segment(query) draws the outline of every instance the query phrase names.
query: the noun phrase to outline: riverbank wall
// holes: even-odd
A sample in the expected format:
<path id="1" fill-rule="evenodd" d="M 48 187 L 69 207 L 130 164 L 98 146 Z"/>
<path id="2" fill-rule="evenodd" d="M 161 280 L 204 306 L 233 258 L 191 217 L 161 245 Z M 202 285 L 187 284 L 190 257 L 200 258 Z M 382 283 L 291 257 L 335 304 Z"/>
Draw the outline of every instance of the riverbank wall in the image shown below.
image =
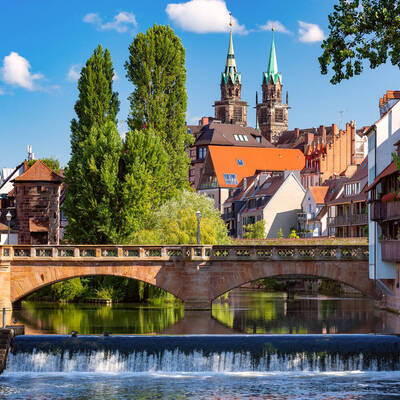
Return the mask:
<path id="1" fill-rule="evenodd" d="M 13 330 L 9 329 L 0 329 L 0 375 L 6 367 L 6 362 L 9 350 L 10 347 L 12 342 L 13 336 Z"/>

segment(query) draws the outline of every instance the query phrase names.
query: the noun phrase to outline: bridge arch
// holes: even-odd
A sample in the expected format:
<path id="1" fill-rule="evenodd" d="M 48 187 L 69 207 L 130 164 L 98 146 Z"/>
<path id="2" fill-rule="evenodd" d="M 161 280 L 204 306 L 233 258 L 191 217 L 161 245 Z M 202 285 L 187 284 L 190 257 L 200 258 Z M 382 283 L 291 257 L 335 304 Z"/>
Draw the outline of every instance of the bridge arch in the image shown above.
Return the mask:
<path id="1" fill-rule="evenodd" d="M 172 294 L 176 297 L 182 300 L 182 294 L 179 287 L 175 284 L 171 278 L 172 271 L 165 271 L 165 267 L 154 265 L 136 265 L 132 266 L 120 266 L 116 267 L 104 266 L 83 267 L 78 266 L 55 268 L 51 266 L 32 267 L 33 270 L 28 275 L 25 267 L 22 271 L 19 267 L 14 267 L 12 271 L 12 279 L 15 281 L 11 288 L 11 295 L 10 297 L 11 303 L 15 303 L 23 299 L 34 292 L 47 286 L 74 278 L 92 276 L 114 276 L 124 278 L 133 279 L 147 283 L 162 289 Z"/>
<path id="2" fill-rule="evenodd" d="M 279 262 L 253 262 L 251 266 L 247 266 L 243 262 L 241 268 L 236 268 L 229 273 L 222 264 L 219 269 L 224 274 L 223 279 L 216 279 L 213 285 L 212 301 L 227 292 L 243 285 L 260 279 L 280 277 L 297 277 L 325 279 L 329 279 L 349 286 L 357 290 L 367 297 L 375 298 L 375 290 L 373 281 L 369 279 L 368 270 L 368 264 L 355 261 L 350 261 L 346 263 L 340 262 L 321 261 L 317 263 L 311 263 L 299 261 L 288 261 L 283 263 Z"/>

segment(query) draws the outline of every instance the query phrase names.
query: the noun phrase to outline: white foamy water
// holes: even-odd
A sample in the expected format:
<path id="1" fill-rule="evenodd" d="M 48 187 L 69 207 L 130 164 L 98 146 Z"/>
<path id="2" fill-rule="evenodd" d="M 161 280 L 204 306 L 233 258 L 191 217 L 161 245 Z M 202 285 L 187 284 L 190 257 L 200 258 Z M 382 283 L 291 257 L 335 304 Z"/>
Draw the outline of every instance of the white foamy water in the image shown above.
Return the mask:
<path id="1" fill-rule="evenodd" d="M 332 355 L 321 353 L 300 353 L 281 355 L 275 353 L 267 354 L 258 358 L 253 356 L 249 353 L 231 352 L 212 353 L 208 354 L 198 351 L 187 353 L 178 350 L 172 351 L 165 351 L 155 354 L 149 354 L 145 351 L 126 354 L 118 351 L 110 352 L 100 351 L 84 352 L 71 352 L 50 353 L 35 350 L 31 353 L 25 353 L 9 354 L 6 373 L 23 372 L 50 373 L 55 372 L 78 373 L 143 373 L 147 372 L 170 373 L 174 372 L 189 373 L 231 373 L 292 371 L 304 372 L 376 371 L 387 368 L 380 366 L 377 360 L 365 360 L 363 353 L 350 357 L 343 357 L 338 354 Z"/>

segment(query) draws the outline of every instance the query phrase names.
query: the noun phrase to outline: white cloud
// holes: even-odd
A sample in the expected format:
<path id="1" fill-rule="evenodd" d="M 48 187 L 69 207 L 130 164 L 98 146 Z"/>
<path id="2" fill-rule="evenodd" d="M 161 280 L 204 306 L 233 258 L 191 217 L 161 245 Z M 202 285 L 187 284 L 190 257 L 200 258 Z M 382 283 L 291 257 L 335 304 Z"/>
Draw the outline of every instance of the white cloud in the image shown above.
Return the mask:
<path id="1" fill-rule="evenodd" d="M 325 35 L 323 31 L 317 24 L 307 23 L 302 21 L 298 21 L 299 25 L 299 31 L 298 29 L 299 36 L 299 40 L 302 42 L 308 43 L 317 42 L 321 41 L 325 39 Z"/>
<path id="2" fill-rule="evenodd" d="M 135 15 L 132 13 L 123 11 L 115 15 L 112 21 L 103 23 L 102 18 L 96 13 L 89 13 L 83 18 L 83 22 L 95 25 L 100 30 L 114 30 L 119 33 L 124 33 L 129 30 L 137 27 L 137 23 Z"/>
<path id="3" fill-rule="evenodd" d="M 114 71 L 114 73 L 112 79 L 114 82 L 119 80 L 119 78 L 118 74 Z"/>
<path id="4" fill-rule="evenodd" d="M 272 29 L 277 32 L 287 34 L 291 34 L 291 33 L 280 21 L 276 21 L 268 20 L 266 24 L 261 26 L 260 27 L 261 30 L 266 31 L 271 31 Z"/>
<path id="5" fill-rule="evenodd" d="M 224 0 L 191 0 L 184 3 L 171 3 L 167 5 L 166 12 L 171 20 L 178 26 L 184 30 L 199 33 L 204 33 L 227 32 L 229 28 L 230 15 Z M 247 33 L 245 26 L 240 24 L 236 18 L 232 17 L 232 27 L 234 32 L 245 34 Z"/>
<path id="6" fill-rule="evenodd" d="M 80 77 L 79 65 L 75 64 L 77 65 L 72 65 L 68 72 L 67 77 L 68 80 L 72 82 L 73 82 L 77 81 Z"/>
<path id="7" fill-rule="evenodd" d="M 3 66 L 0 70 L 0 75 L 2 79 L 5 83 L 10 85 L 19 86 L 32 91 L 41 89 L 35 85 L 35 81 L 44 78 L 42 74 L 38 73 L 33 74 L 29 71 L 31 67 L 29 61 L 15 52 L 11 52 L 8 56 L 4 57 L 3 62 Z"/>

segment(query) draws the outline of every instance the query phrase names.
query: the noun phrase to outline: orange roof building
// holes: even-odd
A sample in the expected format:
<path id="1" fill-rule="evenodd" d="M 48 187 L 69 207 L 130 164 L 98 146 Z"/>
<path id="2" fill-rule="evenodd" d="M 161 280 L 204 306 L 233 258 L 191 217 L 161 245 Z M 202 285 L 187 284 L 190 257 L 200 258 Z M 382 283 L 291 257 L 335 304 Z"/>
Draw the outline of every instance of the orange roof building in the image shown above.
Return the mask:
<path id="1" fill-rule="evenodd" d="M 58 244 L 60 236 L 60 202 L 61 186 L 63 182 L 63 178 L 42 162 L 42 161 L 38 160 L 21 175 L 14 179 L 14 187 L 16 210 L 16 216 L 18 228 L 18 244 Z"/>
<path id="2" fill-rule="evenodd" d="M 246 147 L 209 146 L 202 176 L 200 180 L 198 191 L 205 194 L 214 199 L 215 205 L 222 211 L 222 205 L 229 196 L 229 190 L 236 188 L 239 183 L 244 179 L 252 176 L 259 172 L 267 172 L 269 176 L 282 175 L 284 171 L 299 171 L 303 169 L 305 165 L 305 157 L 301 150 L 294 149 Z"/>

